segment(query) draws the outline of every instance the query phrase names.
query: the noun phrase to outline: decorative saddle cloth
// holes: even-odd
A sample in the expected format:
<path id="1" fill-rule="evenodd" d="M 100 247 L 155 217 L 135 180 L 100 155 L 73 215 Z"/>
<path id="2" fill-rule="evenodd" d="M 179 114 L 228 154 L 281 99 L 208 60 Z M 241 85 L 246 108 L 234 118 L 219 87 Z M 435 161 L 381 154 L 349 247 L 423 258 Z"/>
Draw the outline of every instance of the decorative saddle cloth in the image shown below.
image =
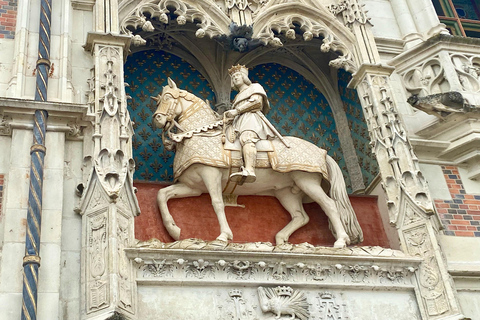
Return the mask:
<path id="1" fill-rule="evenodd" d="M 320 173 L 329 182 L 329 177 L 326 164 L 326 151 L 307 141 L 294 137 L 284 137 L 290 146 L 289 148 L 282 142 L 278 139 L 270 140 L 262 140 L 257 143 L 257 157 L 256 168 L 271 168 L 276 171 L 281 172 L 289 172 L 298 170 L 303 171 Z M 243 163 L 240 143 L 237 145 L 234 143 L 223 144 L 221 135 L 211 136 L 209 137 L 196 135 L 189 139 L 185 139 L 178 144 L 173 167 L 175 181 L 192 164 L 199 163 L 221 168 L 239 168 Z"/>

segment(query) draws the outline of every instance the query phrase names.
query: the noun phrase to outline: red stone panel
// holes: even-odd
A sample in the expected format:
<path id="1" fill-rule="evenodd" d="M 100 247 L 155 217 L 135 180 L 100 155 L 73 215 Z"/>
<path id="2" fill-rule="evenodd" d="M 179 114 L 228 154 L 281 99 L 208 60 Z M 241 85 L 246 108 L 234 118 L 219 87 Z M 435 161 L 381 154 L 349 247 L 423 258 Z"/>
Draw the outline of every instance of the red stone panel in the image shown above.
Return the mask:
<path id="1" fill-rule="evenodd" d="M 274 243 L 275 234 L 283 228 L 290 220 L 290 215 L 274 197 L 260 196 L 240 196 L 237 203 L 245 205 L 245 208 L 231 207 L 226 208 L 227 219 L 234 234 L 234 242 L 254 242 L 258 241 Z M 182 229 L 181 238 L 198 238 L 206 240 L 214 240 L 220 233 L 217 219 L 211 204 L 209 195 L 205 194 L 198 197 L 169 200 L 170 211 L 178 226 Z M 163 185 L 155 183 L 134 183 L 138 190 L 137 195 L 142 214 L 135 219 L 135 234 L 136 238 L 143 241 L 156 238 L 164 242 L 173 242 L 163 226 L 160 214 L 156 202 L 156 194 Z M 361 245 L 367 245 L 389 247 L 389 242 L 384 230 L 377 205 L 377 198 L 369 196 L 350 196 L 351 201 L 363 231 L 365 240 Z M 332 246 L 335 240 L 328 227 L 328 221 L 326 216 L 317 204 L 305 204 L 305 209 L 309 215 L 310 222 L 291 236 L 290 242 L 295 243 L 307 242 L 316 245 Z"/>

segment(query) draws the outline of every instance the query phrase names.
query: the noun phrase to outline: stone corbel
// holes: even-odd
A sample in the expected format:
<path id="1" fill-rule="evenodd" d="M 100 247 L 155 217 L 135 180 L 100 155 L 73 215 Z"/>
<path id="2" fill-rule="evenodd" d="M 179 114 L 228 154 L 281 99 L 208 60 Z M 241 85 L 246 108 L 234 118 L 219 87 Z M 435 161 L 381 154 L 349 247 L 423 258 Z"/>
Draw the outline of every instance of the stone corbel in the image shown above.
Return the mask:
<path id="1" fill-rule="evenodd" d="M 437 94 L 429 95 L 424 97 L 420 97 L 417 95 L 412 95 L 407 101 L 411 106 L 432 115 L 436 116 L 443 122 L 447 116 L 456 113 L 464 114 L 468 112 L 480 113 L 480 110 L 474 106 L 468 105 L 460 92 L 453 91 Z"/>

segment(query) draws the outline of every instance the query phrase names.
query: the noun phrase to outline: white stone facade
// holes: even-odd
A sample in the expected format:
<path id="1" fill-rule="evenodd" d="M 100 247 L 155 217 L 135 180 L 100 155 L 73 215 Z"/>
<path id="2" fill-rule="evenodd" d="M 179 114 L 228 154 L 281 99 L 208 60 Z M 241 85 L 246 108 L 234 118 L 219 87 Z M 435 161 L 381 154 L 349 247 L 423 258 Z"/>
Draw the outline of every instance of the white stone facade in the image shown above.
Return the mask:
<path id="1" fill-rule="evenodd" d="M 454 200 L 441 167 L 457 167 L 467 195 L 480 195 L 479 170 L 480 40 L 448 36 L 429 0 L 248 0 L 246 9 L 231 11 L 222 0 L 52 0 L 51 64 L 47 103 L 34 102 L 40 1 L 18 0 L 15 39 L 0 39 L 0 173 L 4 178 L 0 209 L 0 320 L 20 319 L 22 307 L 22 261 L 24 254 L 34 110 L 48 110 L 41 236 L 41 263 L 38 287 L 38 319 L 107 319 L 115 315 L 128 319 L 274 319 L 275 313 L 262 308 L 258 287 L 276 289 L 280 298 L 296 295 L 307 301 L 307 315 L 293 314 L 299 319 L 480 319 L 480 237 L 466 237 L 444 234 L 435 203 Z M 127 110 L 123 66 L 130 51 L 143 50 L 155 28 L 151 20 L 171 25 L 185 33 L 176 36 L 184 51 L 173 52 L 186 59 L 196 56 L 192 64 L 210 82 L 220 104 L 229 104 L 230 85 L 227 70 L 234 62 L 251 65 L 274 61 L 305 75 L 328 99 L 333 111 L 353 189 L 379 196 L 379 208 L 392 249 L 354 247 L 345 249 L 317 248 L 307 245 L 273 247 L 263 244 L 223 247 L 201 241 L 166 243 L 137 243 L 134 238 L 135 218 L 140 212 L 133 185 L 132 124 Z M 381 174 L 374 184 L 365 187 L 339 94 L 332 85 L 338 67 L 354 74 L 350 86 L 357 89 Z M 225 54 L 217 47 L 208 47 L 215 36 L 228 35 L 230 22 L 245 19 L 253 24 L 253 38 L 261 41 L 260 51 Z M 462 94 L 462 106 L 445 100 L 445 94 L 453 91 Z M 413 93 L 419 97 L 417 110 L 406 102 Z M 296 45 L 283 44 L 281 39 L 298 38 Z M 283 51 L 267 51 L 283 45 Z M 280 313 L 281 320 L 291 315 Z"/>

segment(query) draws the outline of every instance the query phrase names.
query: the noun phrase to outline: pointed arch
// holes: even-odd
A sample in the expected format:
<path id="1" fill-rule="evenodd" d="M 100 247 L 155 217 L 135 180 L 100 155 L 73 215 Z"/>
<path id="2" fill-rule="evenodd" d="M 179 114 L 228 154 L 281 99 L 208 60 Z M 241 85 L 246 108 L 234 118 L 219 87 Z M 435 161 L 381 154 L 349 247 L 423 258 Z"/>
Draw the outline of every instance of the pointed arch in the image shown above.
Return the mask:
<path id="1" fill-rule="evenodd" d="M 313 6 L 295 2 L 290 2 L 270 6 L 259 13 L 254 20 L 254 32 L 253 37 L 259 39 L 266 44 L 277 46 L 282 46 L 283 44 L 276 34 L 282 34 L 287 38 L 292 38 L 295 34 L 295 28 L 297 27 L 303 32 L 302 36 L 305 41 L 310 41 L 315 37 L 319 37 L 323 38 L 320 48 L 321 52 L 327 52 L 332 51 L 340 53 L 340 56 L 329 63 L 331 67 L 342 68 L 349 72 L 354 72 L 358 69 L 352 53 L 355 47 L 356 39 L 352 32 L 338 20 L 326 7 L 320 6 Z"/>

